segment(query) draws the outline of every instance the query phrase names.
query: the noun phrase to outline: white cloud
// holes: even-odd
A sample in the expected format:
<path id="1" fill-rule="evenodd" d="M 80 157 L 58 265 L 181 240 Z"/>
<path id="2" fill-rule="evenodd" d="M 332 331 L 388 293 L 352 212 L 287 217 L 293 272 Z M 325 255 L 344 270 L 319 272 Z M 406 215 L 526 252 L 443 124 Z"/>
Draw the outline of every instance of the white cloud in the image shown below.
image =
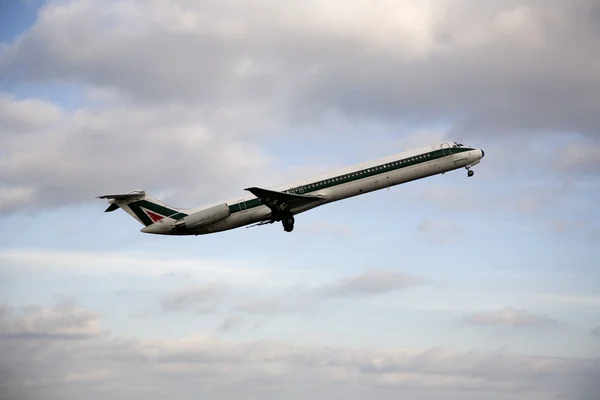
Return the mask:
<path id="1" fill-rule="evenodd" d="M 0 370 L 9 372 L 0 376 L 0 392 L 14 399 L 37 398 L 43 392 L 46 399 L 99 398 L 143 395 L 146 399 L 162 398 L 167 394 L 183 399 L 212 396 L 217 397 L 238 398 L 243 392 L 244 398 L 269 398 L 274 393 L 279 397 L 283 390 L 289 398 L 321 397 L 352 387 L 352 399 L 360 399 L 365 395 L 385 399 L 397 398 L 398 392 L 422 399 L 437 399 L 440 391 L 464 397 L 474 393 L 479 397 L 513 399 L 526 397 L 536 399 L 565 395 L 582 399 L 597 393 L 594 376 L 599 372 L 597 363 L 593 359 L 528 356 L 498 351 L 484 352 L 476 350 L 461 352 L 448 348 L 412 349 L 404 348 L 353 348 L 338 346 L 298 345 L 291 342 L 266 340 L 226 341 L 203 335 L 159 340 L 116 337 L 104 333 L 67 341 L 48 338 L 42 344 L 34 337 L 24 337 L 19 340 L 0 338 Z M 63 317 L 57 325 L 60 331 L 73 324 Z"/>
<path id="2" fill-rule="evenodd" d="M 14 186 L 12 187 L 4 188 L 0 187 L 0 210 L 10 211 L 23 208 L 30 204 L 34 202 L 35 198 L 35 188 L 33 187 Z"/>
<path id="3" fill-rule="evenodd" d="M 4 142 L 8 140 L 6 132 L 13 132 L 16 134 L 26 134 L 39 129 L 50 127 L 60 122 L 62 115 L 62 111 L 53 103 L 37 99 L 28 99 L 18 100 L 9 94 L 0 92 L 0 137 Z"/>
<path id="4" fill-rule="evenodd" d="M 314 279 L 314 271 L 299 269 L 282 269 L 276 265 L 269 265 L 263 262 L 240 259 L 206 259 L 189 256 L 183 257 L 179 254 L 166 252 L 151 252 L 59 251 L 28 249 L 24 250 L 14 249 L 0 249 L 0 270 L 12 271 L 17 270 L 21 271 L 72 272 L 85 275 L 120 276 L 144 276 L 157 277 L 178 273 L 200 282 L 211 281 L 223 281 L 239 287 L 270 284 L 275 285 L 289 282 L 290 276 L 300 279 Z"/>
<path id="5" fill-rule="evenodd" d="M 63 338 L 72 339 L 83 338 L 100 334 L 99 323 L 97 315 L 86 310 L 77 308 L 71 300 L 58 303 L 54 308 L 49 309 L 38 307 L 27 308 L 18 314 L 4 306 L 0 306 L 0 336 L 6 336 L 14 338 Z"/>
<path id="6" fill-rule="evenodd" d="M 465 323 L 476 325 L 504 326 L 521 327 L 554 327 L 559 325 L 558 321 L 546 316 L 532 314 L 524 310 L 520 310 L 510 307 L 506 307 L 500 310 L 491 312 L 480 312 L 464 319 Z"/>
<path id="7" fill-rule="evenodd" d="M 176 201 L 189 204 L 215 200 L 232 188 L 264 182 L 267 171 L 270 184 L 288 176 L 261 146 L 323 125 L 333 111 L 347 119 L 351 127 L 375 121 L 390 126 L 411 123 L 454 125 L 449 134 L 455 139 L 494 134 L 569 131 L 595 137 L 600 123 L 596 105 L 600 102 L 595 90 L 595 44 L 599 35 L 594 4 L 544 1 L 488 3 L 475 1 L 401 2 L 382 0 L 375 5 L 365 0 L 290 3 L 231 1 L 213 2 L 113 1 L 97 2 L 56 0 L 43 6 L 33 27 L 14 42 L 5 44 L 0 54 L 0 73 L 7 77 L 4 86 L 11 89 L 23 84 L 59 84 L 55 94 L 60 99 L 62 81 L 86 94 L 88 102 L 75 111 L 66 111 L 46 99 L 15 100 L 11 94 L 0 97 L 0 121 L 13 121 L 0 126 L 1 136 L 10 138 L 0 154 L 0 178 L 11 192 L 0 193 L 0 213 L 26 208 L 54 207 L 85 201 L 101 192 L 144 187 L 165 193 Z M 10 194 L 22 187 L 31 188 L 30 202 L 14 203 Z M 26 138 L 15 133 L 25 128 L 31 132 Z M 331 134 L 319 128 L 319 135 Z"/>
<path id="8" fill-rule="evenodd" d="M 231 188 L 238 187 L 237 193 L 241 193 L 241 187 L 245 183 L 261 181 L 259 174 L 273 165 L 271 160 L 255 145 L 243 138 L 243 130 L 233 135 L 226 129 L 218 132 L 211 129 L 202 118 L 206 111 L 191 106 L 174 108 L 164 107 L 113 107 L 101 110 L 80 109 L 64 118 L 64 122 L 30 135 L 17 135 L 8 127 L 11 138 L 6 144 L 0 157 L 0 178 L 8 187 L 0 193 L 1 212 L 14 208 L 15 193 L 26 192 L 30 201 L 21 203 L 22 207 L 33 206 L 37 209 L 74 203 L 113 191 L 126 191 L 138 188 L 170 193 L 178 203 L 194 206 L 201 202 L 213 201 L 220 195 L 231 194 Z M 248 118 L 240 115 L 216 116 L 212 118 Z M 186 189 L 186 197 L 176 192 Z M 273 173 L 270 178 L 276 178 L 277 174 Z"/>

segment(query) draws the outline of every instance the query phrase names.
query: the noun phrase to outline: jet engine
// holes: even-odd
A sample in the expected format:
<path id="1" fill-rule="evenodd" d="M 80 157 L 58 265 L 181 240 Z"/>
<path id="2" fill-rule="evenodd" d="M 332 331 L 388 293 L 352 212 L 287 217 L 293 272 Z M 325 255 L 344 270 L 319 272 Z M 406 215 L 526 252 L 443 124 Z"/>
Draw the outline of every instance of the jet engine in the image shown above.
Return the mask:
<path id="1" fill-rule="evenodd" d="M 196 212 L 185 217 L 175 225 L 175 229 L 184 229 L 189 230 L 199 228 L 222 220 L 228 217 L 231 213 L 227 204 L 225 203 Z"/>

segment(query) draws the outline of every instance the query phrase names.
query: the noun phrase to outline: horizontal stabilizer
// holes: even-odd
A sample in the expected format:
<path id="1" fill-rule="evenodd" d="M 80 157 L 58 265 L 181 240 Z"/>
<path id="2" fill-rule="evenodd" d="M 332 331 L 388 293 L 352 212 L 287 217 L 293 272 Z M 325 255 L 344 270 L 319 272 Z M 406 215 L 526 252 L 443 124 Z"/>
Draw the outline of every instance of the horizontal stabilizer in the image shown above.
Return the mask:
<path id="1" fill-rule="evenodd" d="M 114 199 L 119 201 L 123 201 L 132 200 L 143 198 L 146 194 L 146 192 L 142 190 L 138 191 L 133 191 L 129 193 L 123 194 L 112 194 L 99 196 L 96 198 L 105 199 Z"/>
<path id="2" fill-rule="evenodd" d="M 118 205 L 113 203 L 114 204 L 112 204 L 104 211 L 107 212 L 111 212 L 116 210 L 120 208 Z"/>

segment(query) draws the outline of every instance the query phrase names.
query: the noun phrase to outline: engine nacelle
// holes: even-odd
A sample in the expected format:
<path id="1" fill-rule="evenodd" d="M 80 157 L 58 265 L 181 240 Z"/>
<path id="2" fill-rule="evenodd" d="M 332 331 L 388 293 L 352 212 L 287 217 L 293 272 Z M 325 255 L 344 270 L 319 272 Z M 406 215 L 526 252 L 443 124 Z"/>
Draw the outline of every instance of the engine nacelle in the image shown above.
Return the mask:
<path id="1" fill-rule="evenodd" d="M 231 213 L 228 204 L 225 203 L 191 214 L 185 217 L 176 224 L 176 228 L 194 229 L 220 221 L 228 217 Z"/>

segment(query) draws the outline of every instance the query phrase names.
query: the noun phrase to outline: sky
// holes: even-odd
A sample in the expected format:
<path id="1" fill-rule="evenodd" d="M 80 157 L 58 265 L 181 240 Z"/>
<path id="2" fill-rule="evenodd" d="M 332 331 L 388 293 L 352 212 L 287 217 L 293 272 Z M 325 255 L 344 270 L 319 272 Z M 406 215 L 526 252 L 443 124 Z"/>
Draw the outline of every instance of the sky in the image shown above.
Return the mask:
<path id="1" fill-rule="evenodd" d="M 294 399 L 344 397 L 348 399 L 598 399 L 600 369 L 600 214 L 596 211 L 600 200 L 600 3 L 592 1 L 540 0 L 337 1 L 211 0 L 0 0 L 0 400 L 71 399 Z M 486 151 L 472 178 L 462 169 L 319 207 L 297 217 L 294 232 L 286 233 L 279 224 L 189 237 L 146 235 L 139 223 L 123 212 L 103 213 L 108 204 L 95 196 L 141 189 L 175 207 L 193 207 L 247 195 L 246 186 L 266 187 L 441 141 L 456 141 Z"/>

